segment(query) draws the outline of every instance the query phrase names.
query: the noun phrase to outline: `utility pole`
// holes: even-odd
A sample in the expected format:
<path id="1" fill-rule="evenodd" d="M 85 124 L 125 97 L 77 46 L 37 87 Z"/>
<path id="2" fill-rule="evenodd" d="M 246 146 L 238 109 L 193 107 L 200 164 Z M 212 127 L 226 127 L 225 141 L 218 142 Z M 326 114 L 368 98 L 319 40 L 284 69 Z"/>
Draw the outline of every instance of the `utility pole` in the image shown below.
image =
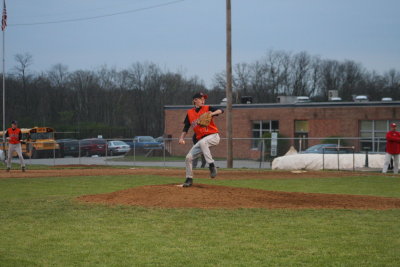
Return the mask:
<path id="1" fill-rule="evenodd" d="M 226 115 L 226 120 L 227 142 L 227 168 L 233 168 L 233 153 L 232 130 L 232 52 L 231 35 L 232 31 L 231 26 L 231 0 L 226 0 L 226 83 L 227 81 L 226 88 L 226 96 L 227 100 Z"/>

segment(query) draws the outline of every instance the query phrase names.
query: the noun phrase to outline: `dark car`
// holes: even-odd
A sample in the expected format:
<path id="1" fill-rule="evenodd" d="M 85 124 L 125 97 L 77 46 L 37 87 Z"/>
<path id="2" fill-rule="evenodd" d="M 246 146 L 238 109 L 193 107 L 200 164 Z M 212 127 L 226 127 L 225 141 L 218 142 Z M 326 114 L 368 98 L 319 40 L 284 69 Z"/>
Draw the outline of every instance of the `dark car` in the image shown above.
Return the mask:
<path id="1" fill-rule="evenodd" d="M 107 147 L 107 141 L 103 139 L 97 138 L 94 138 L 90 139 L 84 139 L 79 142 L 81 151 L 80 154 L 82 156 L 88 156 L 97 155 L 104 156 L 106 155 Z"/>
<path id="2" fill-rule="evenodd" d="M 137 149 L 144 149 L 146 150 L 151 149 L 162 149 L 163 147 L 162 143 L 157 142 L 153 137 L 149 136 L 137 136 L 133 139 L 134 147 Z"/>
<path id="3" fill-rule="evenodd" d="M 58 144 L 60 148 L 60 156 L 62 157 L 69 156 L 78 157 L 79 155 L 79 141 L 75 139 L 60 139 L 56 141 Z"/>
<path id="4" fill-rule="evenodd" d="M 301 153 L 308 153 L 323 154 L 321 153 L 330 154 L 337 154 L 338 152 L 338 148 L 337 150 L 338 145 L 336 144 L 318 144 L 320 145 L 315 145 L 310 147 Z M 339 153 L 342 154 L 349 153 L 353 153 L 353 149 L 349 148 L 347 148 L 339 147 Z"/>

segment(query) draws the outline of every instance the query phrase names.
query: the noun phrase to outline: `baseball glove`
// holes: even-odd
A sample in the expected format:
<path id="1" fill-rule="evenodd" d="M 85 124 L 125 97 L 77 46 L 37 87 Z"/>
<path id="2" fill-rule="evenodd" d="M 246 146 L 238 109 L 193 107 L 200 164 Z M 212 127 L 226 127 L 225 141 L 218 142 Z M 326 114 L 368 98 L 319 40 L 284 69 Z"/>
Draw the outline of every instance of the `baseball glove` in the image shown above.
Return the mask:
<path id="1" fill-rule="evenodd" d="M 203 127 L 207 127 L 210 123 L 212 119 L 212 117 L 211 112 L 207 112 L 203 114 L 199 117 L 197 124 Z"/>

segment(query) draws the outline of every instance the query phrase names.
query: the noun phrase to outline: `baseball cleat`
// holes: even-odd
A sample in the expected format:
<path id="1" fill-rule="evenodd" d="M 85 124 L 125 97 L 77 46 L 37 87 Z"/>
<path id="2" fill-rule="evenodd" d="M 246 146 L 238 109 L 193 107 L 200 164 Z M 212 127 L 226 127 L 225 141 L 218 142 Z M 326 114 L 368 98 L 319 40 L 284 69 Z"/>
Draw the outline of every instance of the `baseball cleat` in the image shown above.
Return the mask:
<path id="1" fill-rule="evenodd" d="M 217 169 L 214 164 L 213 164 L 209 166 L 210 173 L 210 177 L 213 178 L 215 178 L 217 175 Z"/>
<path id="2" fill-rule="evenodd" d="M 183 183 L 183 187 L 188 187 L 192 186 L 193 182 L 193 179 L 191 178 L 187 178 L 184 184 Z"/>
<path id="3" fill-rule="evenodd" d="M 10 168 L 8 168 L 7 167 L 6 172 L 10 172 Z"/>
<path id="4" fill-rule="evenodd" d="M 24 172 L 26 171 L 26 168 L 24 167 L 21 168 L 23 173 Z"/>

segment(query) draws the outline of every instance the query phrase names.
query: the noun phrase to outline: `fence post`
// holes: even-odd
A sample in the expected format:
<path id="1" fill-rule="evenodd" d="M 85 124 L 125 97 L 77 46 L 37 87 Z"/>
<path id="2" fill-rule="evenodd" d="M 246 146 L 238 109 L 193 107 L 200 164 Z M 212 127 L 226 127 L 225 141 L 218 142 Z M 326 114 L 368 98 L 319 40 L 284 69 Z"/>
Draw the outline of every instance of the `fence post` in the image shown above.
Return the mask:
<path id="1" fill-rule="evenodd" d="M 107 160 L 108 156 L 108 142 L 106 139 L 105 150 L 105 160 L 104 161 L 107 166 L 108 164 Z"/>
<path id="2" fill-rule="evenodd" d="M 264 148 L 263 150 L 264 144 L 263 146 L 264 142 L 264 140 L 263 138 L 259 144 L 260 144 L 260 157 L 259 168 L 261 169 L 262 162 L 263 156 L 264 150 L 263 152 Z"/>
<path id="3" fill-rule="evenodd" d="M 81 144 L 80 140 L 78 140 L 78 144 L 79 154 L 78 155 L 79 165 L 81 165 Z"/>
<path id="4" fill-rule="evenodd" d="M 133 154 L 134 158 L 133 160 L 134 162 L 134 166 L 136 166 L 136 144 L 134 141 L 134 156 Z"/>
<path id="5" fill-rule="evenodd" d="M 32 153 L 33 147 L 32 143 L 29 143 L 29 147 L 30 151 L 29 156 L 29 165 L 33 164 L 31 163 Z"/>
<path id="6" fill-rule="evenodd" d="M 56 164 L 55 160 L 56 162 L 55 157 L 56 157 L 55 152 L 55 145 L 54 143 L 53 150 L 53 167 L 56 165 L 55 162 Z"/>
<path id="7" fill-rule="evenodd" d="M 338 146 L 337 149 L 337 158 L 338 168 L 338 172 L 340 170 L 339 157 L 340 159 L 339 148 Z"/>
<path id="8" fill-rule="evenodd" d="M 163 153 L 164 167 L 166 167 L 166 153 L 165 148 L 166 150 L 165 145 L 165 141 L 163 138 Z"/>

